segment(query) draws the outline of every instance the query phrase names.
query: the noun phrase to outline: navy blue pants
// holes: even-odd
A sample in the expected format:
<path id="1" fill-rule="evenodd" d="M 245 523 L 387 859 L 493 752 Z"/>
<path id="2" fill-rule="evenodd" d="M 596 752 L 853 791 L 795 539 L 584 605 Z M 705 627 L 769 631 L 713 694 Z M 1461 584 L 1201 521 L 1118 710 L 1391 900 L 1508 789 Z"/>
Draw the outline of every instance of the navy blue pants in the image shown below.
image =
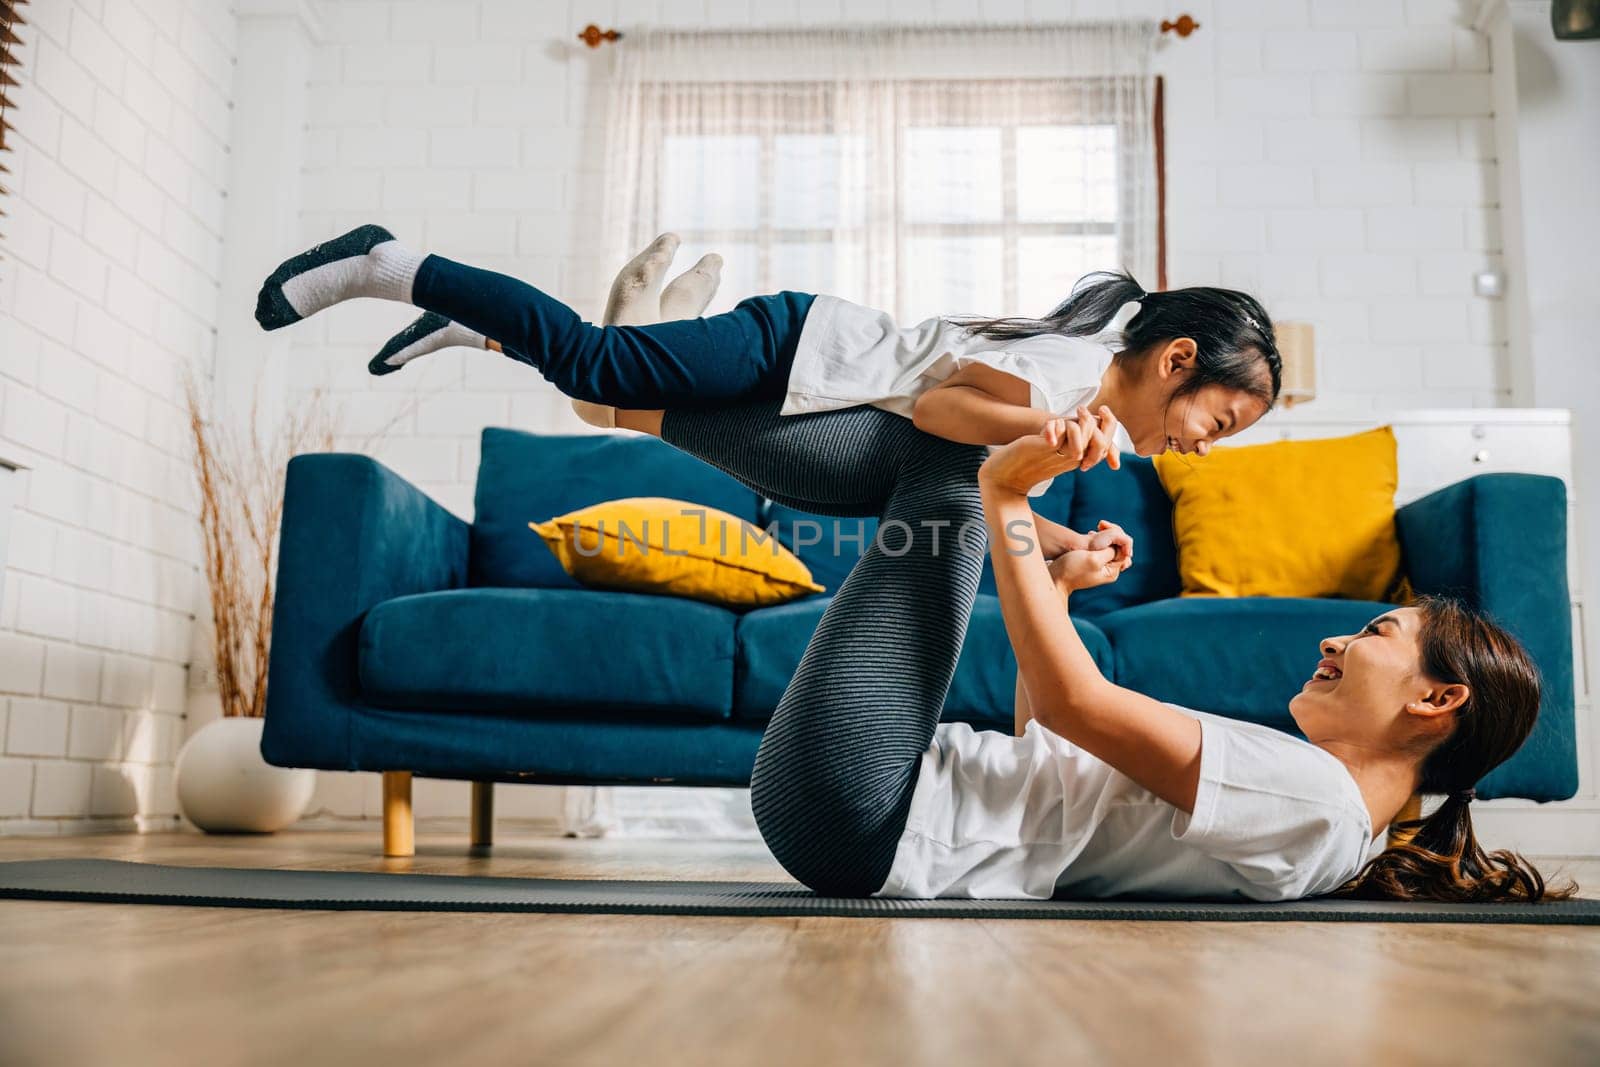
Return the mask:
<path id="1" fill-rule="evenodd" d="M 786 292 L 746 299 L 726 314 L 640 326 L 598 326 L 585 322 L 566 304 L 515 278 L 430 255 L 423 261 L 413 284 L 412 303 L 465 325 L 500 343 L 507 355 L 531 365 L 567 397 L 629 409 L 704 408 L 783 397 L 804 319 L 815 298 L 809 294 Z"/>

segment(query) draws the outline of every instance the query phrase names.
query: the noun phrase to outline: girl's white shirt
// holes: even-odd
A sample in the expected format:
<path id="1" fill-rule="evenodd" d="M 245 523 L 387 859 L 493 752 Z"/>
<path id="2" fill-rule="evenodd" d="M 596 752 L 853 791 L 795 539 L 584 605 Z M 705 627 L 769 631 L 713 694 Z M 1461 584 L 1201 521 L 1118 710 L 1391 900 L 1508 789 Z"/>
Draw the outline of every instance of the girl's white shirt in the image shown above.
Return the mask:
<path id="1" fill-rule="evenodd" d="M 901 329 L 888 314 L 829 295 L 818 295 L 808 314 L 801 331 L 781 415 L 827 411 L 861 405 L 877 406 L 910 419 L 919 396 L 969 364 L 981 363 L 1028 383 L 1031 406 L 1065 415 L 1095 397 L 1114 353 L 1122 347 L 1122 331 L 1140 306 L 1129 301 L 1106 328 L 1093 337 L 1068 337 L 1052 333 L 1018 340 L 998 340 L 970 333 L 940 317 Z M 1131 452 L 1133 445 L 1119 425 L 1115 442 L 1120 451 Z M 1029 496 L 1042 495 L 1050 481 L 1034 486 Z"/>
<path id="2" fill-rule="evenodd" d="M 1329 892 L 1352 877 L 1383 842 L 1373 842 L 1371 820 L 1361 792 L 1341 762 L 1321 748 L 1277 730 L 1168 704 L 1200 721 L 1202 732 L 1200 779 L 1192 815 L 1185 813 L 1034 720 L 1020 736 L 976 730 L 964 723 L 942 723 L 920 762 L 910 813 L 886 882 L 876 895 L 887 897 L 1048 898 L 1056 894 L 1094 898 L 1123 896 L 1281 901 Z"/>

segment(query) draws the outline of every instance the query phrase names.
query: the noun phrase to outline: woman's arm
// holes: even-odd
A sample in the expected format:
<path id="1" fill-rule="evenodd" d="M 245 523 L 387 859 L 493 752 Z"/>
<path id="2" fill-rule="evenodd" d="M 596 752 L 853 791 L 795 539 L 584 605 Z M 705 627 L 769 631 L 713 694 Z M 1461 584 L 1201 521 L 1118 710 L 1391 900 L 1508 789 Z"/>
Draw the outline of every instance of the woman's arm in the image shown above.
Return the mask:
<path id="1" fill-rule="evenodd" d="M 1026 691 L 1032 716 L 1041 724 L 1099 758 L 1181 810 L 1192 811 L 1199 778 L 1201 735 L 1199 722 L 1151 698 L 1105 680 L 1061 607 L 1064 591 L 1113 580 L 1120 571 L 1115 548 L 1075 552 L 1056 581 L 1038 549 L 1032 514 L 1025 495 L 1027 486 L 1077 465 L 1075 444 L 1088 434 L 1086 421 L 1053 420 L 1041 434 L 1024 438 L 988 458 L 979 474 L 998 592 L 1005 622 L 1019 666 L 1019 688 Z"/>

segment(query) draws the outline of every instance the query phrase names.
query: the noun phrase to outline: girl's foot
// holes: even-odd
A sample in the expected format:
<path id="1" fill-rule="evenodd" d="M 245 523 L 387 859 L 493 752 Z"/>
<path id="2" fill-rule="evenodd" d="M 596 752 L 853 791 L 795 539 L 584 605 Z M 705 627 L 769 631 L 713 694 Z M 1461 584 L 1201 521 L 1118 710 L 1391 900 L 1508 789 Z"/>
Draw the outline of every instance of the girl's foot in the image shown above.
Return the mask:
<path id="1" fill-rule="evenodd" d="M 485 336 L 437 313 L 427 312 L 389 340 L 369 363 L 369 371 L 374 375 L 384 375 L 394 372 L 418 357 L 446 347 L 458 346 L 486 349 L 490 346 Z"/>
<path id="2" fill-rule="evenodd" d="M 385 228 L 368 224 L 312 248 L 282 263 L 263 284 L 258 296 L 256 319 L 263 329 L 274 330 L 292 324 L 338 302 L 356 297 L 371 297 L 410 302 L 412 282 L 424 257 L 400 245 Z"/>
<path id="3" fill-rule="evenodd" d="M 711 253 L 705 255 L 690 269 L 668 283 L 662 291 L 659 300 L 661 321 L 674 321 L 700 317 L 714 296 L 719 285 L 723 260 L 719 254 Z"/>
<path id="4" fill-rule="evenodd" d="M 660 296 L 662 281 L 679 247 L 680 239 L 675 233 L 663 233 L 626 265 L 613 282 L 602 321 L 606 325 L 645 325 L 661 321 Z"/>
<path id="5" fill-rule="evenodd" d="M 573 410 L 583 422 L 596 427 L 610 429 L 616 428 L 616 418 L 617 410 L 614 406 L 604 405 L 573 399 L 571 405 Z"/>

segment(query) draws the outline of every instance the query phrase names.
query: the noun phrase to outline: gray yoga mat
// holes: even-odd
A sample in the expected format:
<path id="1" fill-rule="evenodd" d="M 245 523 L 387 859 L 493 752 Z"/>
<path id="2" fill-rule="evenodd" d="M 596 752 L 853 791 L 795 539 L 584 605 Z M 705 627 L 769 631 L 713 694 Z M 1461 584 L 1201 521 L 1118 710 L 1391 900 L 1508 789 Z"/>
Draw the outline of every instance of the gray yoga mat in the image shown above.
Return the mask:
<path id="1" fill-rule="evenodd" d="M 1600 925 L 1600 899 L 1547 903 L 1459 905 L 1388 903 L 1320 899 L 1278 904 L 1125 901 L 904 900 L 825 898 L 791 883 L 596 880 L 490 877 L 171 866 L 93 859 L 56 859 L 0 863 L 0 898 L 254 908 L 380 911 L 439 911 L 790 916 L 799 915 L 928 918 L 992 918 L 1112 920 L 1451 922 Z"/>

